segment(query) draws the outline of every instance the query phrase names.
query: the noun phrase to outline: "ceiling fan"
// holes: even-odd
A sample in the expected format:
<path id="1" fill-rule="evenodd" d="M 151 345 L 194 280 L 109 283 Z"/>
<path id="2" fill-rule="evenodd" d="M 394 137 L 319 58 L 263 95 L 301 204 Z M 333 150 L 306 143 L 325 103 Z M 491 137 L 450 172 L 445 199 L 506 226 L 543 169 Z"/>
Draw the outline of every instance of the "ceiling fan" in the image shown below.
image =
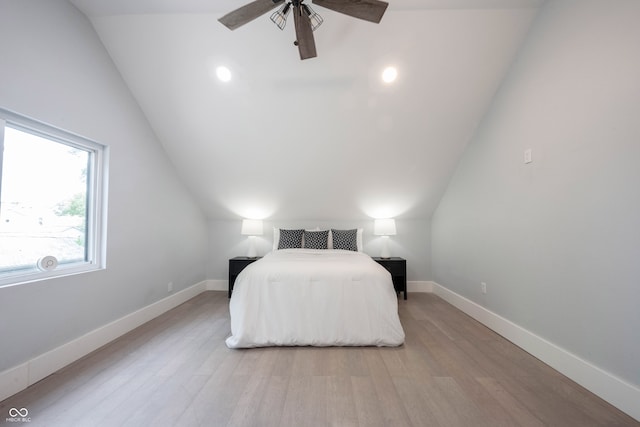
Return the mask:
<path id="1" fill-rule="evenodd" d="M 219 19 L 222 24 L 233 30 L 257 18 L 282 4 L 282 7 L 271 15 L 271 19 L 280 29 L 284 28 L 288 14 L 293 10 L 294 21 L 297 40 L 293 43 L 298 47 L 301 60 L 316 57 L 317 55 L 313 32 L 324 20 L 316 13 L 302 0 L 255 0 L 227 14 Z M 360 19 L 375 23 L 379 23 L 389 3 L 378 0 L 313 0 L 313 4 Z"/>

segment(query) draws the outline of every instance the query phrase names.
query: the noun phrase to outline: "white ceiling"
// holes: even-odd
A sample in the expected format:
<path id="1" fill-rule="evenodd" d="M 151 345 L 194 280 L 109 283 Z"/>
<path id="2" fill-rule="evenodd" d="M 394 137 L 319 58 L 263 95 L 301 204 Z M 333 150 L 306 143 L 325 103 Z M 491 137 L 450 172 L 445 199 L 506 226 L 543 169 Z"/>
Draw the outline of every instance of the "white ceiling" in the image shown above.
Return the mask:
<path id="1" fill-rule="evenodd" d="M 324 19 L 324 24 L 314 33 L 319 57 L 299 61 L 292 22 L 281 32 L 266 15 L 232 32 L 217 22 L 217 18 L 248 1 L 226 0 L 70 0 L 88 17 L 185 182 L 211 218 L 264 217 L 283 219 L 354 219 L 372 217 L 428 218 L 436 207 L 461 154 L 490 103 L 535 16 L 541 0 L 392 0 L 380 25 L 372 24 L 316 7 Z M 380 74 L 385 65 L 396 65 L 399 78 L 392 86 L 381 83 Z M 227 85 L 214 78 L 216 66 L 227 65 L 234 75 Z"/>

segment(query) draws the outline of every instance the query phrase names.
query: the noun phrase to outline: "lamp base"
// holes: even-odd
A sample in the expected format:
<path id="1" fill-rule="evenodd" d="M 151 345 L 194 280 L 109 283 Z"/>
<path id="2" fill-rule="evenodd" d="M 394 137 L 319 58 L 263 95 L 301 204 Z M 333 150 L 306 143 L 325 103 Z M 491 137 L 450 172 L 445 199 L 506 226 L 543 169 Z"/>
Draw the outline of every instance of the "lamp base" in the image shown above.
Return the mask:
<path id="1" fill-rule="evenodd" d="M 382 236 L 382 246 L 381 253 L 380 257 L 386 259 L 390 258 L 391 257 L 389 248 L 388 244 L 389 238 L 388 236 Z"/>
<path id="2" fill-rule="evenodd" d="M 257 252 L 255 246 L 255 236 L 249 236 L 249 246 L 247 254 L 248 259 L 249 258 L 256 258 L 257 256 Z"/>

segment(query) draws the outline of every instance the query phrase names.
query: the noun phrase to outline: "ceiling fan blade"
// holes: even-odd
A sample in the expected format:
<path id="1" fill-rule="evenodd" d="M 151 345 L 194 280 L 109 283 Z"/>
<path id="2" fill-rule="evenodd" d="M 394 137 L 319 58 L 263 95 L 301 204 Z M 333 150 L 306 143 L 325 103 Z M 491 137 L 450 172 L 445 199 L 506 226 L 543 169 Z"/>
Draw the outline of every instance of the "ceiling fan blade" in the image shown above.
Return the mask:
<path id="1" fill-rule="evenodd" d="M 311 23 L 309 17 L 302 9 L 299 5 L 294 5 L 293 13 L 296 32 L 297 44 L 299 51 L 301 60 L 312 58 L 317 56 L 315 43 Z"/>
<path id="2" fill-rule="evenodd" d="M 233 11 L 218 19 L 218 21 L 231 30 L 233 30 L 255 19 L 273 9 L 285 1 L 283 0 L 256 0 Z"/>
<path id="3" fill-rule="evenodd" d="M 313 3 L 319 6 L 360 19 L 379 24 L 388 6 L 388 3 L 380 0 L 313 0 Z"/>

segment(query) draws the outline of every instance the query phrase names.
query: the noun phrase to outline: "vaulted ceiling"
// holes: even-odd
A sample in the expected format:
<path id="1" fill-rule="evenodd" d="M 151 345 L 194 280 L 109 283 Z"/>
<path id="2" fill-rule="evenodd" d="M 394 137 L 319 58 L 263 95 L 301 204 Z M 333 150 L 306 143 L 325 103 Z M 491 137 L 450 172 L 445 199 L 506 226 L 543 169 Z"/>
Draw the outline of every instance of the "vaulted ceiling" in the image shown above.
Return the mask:
<path id="1" fill-rule="evenodd" d="M 319 57 L 301 61 L 295 48 L 293 21 L 281 32 L 266 15 L 232 32 L 216 21 L 219 17 L 249 1 L 239 0 L 69 0 L 86 14 L 181 176 L 210 218 L 353 219 L 373 217 L 430 218 L 442 195 L 462 153 L 491 102 L 543 0 L 388 0 L 390 5 L 380 24 L 372 24 L 317 7 L 325 22 L 314 33 Z M 382 82 L 380 74 L 388 64 L 398 68 L 398 79 L 390 85 Z M 225 84 L 216 78 L 215 69 L 222 64 L 231 70 L 232 80 Z"/>

